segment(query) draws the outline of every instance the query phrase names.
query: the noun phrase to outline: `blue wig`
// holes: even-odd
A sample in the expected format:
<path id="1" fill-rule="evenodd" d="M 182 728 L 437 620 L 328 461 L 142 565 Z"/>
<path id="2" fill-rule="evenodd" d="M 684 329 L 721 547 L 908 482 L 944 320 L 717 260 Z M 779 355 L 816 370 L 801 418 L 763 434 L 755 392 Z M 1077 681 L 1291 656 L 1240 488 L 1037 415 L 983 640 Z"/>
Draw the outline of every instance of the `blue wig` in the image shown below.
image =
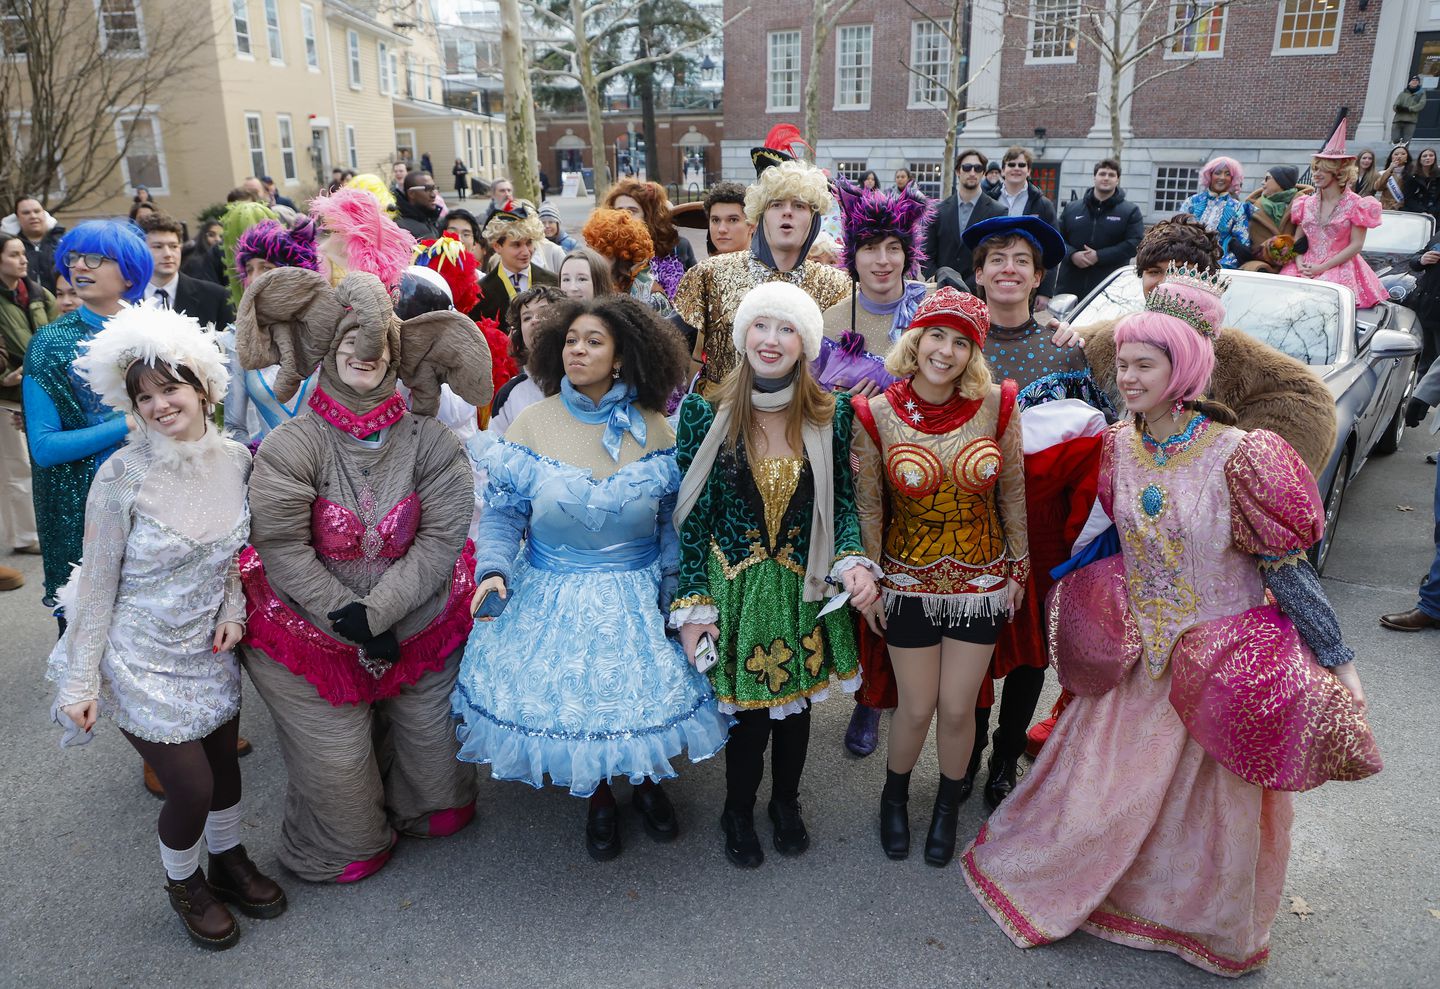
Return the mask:
<path id="1" fill-rule="evenodd" d="M 153 272 L 153 261 L 142 232 L 137 227 L 125 220 L 98 220 L 81 223 L 62 237 L 55 250 L 54 264 L 57 274 L 73 284 L 69 267 L 63 261 L 68 252 L 101 254 L 116 261 L 124 279 L 131 284 L 122 297 L 129 303 L 136 304 L 141 301 Z"/>

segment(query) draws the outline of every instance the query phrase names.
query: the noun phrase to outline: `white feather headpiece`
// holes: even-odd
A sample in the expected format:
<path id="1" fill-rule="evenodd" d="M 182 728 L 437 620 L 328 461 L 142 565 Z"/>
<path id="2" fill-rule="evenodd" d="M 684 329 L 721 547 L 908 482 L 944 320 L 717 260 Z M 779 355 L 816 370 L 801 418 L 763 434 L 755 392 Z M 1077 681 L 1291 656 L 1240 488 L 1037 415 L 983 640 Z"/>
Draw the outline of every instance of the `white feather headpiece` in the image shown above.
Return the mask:
<path id="1" fill-rule="evenodd" d="M 133 411 L 125 383 L 127 372 L 137 361 L 152 366 L 163 363 L 173 368 L 188 367 L 204 386 L 207 399 L 213 404 L 223 401 L 229 377 L 225 359 L 216 334 L 203 328 L 197 320 L 175 311 L 127 305 L 93 338 L 80 344 L 83 353 L 76 359 L 75 370 L 107 406 L 122 412 Z"/>

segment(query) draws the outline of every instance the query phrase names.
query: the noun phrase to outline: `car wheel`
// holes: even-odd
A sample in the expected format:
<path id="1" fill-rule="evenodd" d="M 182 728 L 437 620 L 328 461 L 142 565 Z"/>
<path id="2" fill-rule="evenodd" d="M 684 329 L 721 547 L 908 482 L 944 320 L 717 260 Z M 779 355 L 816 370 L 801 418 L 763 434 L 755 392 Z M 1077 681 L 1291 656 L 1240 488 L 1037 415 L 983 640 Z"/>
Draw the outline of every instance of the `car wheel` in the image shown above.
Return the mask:
<path id="1" fill-rule="evenodd" d="M 1317 573 L 1323 575 L 1333 543 L 1348 481 L 1352 454 L 1348 449 L 1341 457 L 1324 503 L 1325 525 L 1321 541 L 1311 551 L 1311 561 Z"/>
<path id="2" fill-rule="evenodd" d="M 1375 444 L 1374 453 L 1378 455 L 1387 455 L 1395 453 L 1398 449 L 1405 429 L 1404 417 L 1406 406 L 1418 382 L 1419 373 L 1418 364 L 1411 372 L 1408 382 L 1394 415 Z"/>

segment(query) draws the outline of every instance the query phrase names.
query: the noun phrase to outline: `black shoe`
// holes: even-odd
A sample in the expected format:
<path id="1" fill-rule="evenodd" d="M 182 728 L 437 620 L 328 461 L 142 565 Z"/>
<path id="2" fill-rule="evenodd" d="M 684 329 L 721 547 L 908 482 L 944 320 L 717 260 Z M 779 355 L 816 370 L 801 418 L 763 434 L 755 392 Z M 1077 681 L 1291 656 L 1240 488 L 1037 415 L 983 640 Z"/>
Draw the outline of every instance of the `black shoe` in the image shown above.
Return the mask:
<path id="1" fill-rule="evenodd" d="M 588 853 L 594 860 L 602 862 L 612 860 L 621 854 L 622 846 L 618 824 L 617 808 L 613 803 L 606 806 L 597 807 L 593 806 L 589 809 L 586 828 L 586 845 Z"/>
<path id="2" fill-rule="evenodd" d="M 962 780 L 951 779 L 941 774 L 930 827 L 926 840 L 924 859 L 927 864 L 943 868 L 949 864 L 954 856 L 959 807 L 964 798 L 961 794 Z"/>
<path id="3" fill-rule="evenodd" d="M 989 761 L 989 777 L 983 792 L 987 805 L 992 809 L 996 808 L 1016 787 L 1020 773 L 1018 757 L 1002 757 L 996 752 Z"/>
<path id="4" fill-rule="evenodd" d="M 880 832 L 882 849 L 891 860 L 902 860 L 908 857 L 911 842 L 908 814 L 908 801 L 909 773 L 900 774 L 887 770 L 887 777 L 880 804 Z"/>
<path id="5" fill-rule="evenodd" d="M 654 840 L 662 842 L 674 841 L 679 835 L 678 820 L 673 807 L 667 796 L 659 785 L 634 788 L 632 800 L 633 806 L 640 816 L 645 829 Z"/>
<path id="6" fill-rule="evenodd" d="M 768 807 L 768 813 L 774 826 L 773 845 L 780 854 L 788 856 L 798 856 L 809 848 L 809 835 L 801 815 L 801 810 L 798 798 L 787 800 L 770 800 Z"/>
<path id="7" fill-rule="evenodd" d="M 734 810 L 727 809 L 722 813 L 721 824 L 725 837 L 725 853 L 728 860 L 734 865 L 741 868 L 755 868 L 763 864 L 764 854 L 755 831 L 753 821 L 753 814 Z"/>

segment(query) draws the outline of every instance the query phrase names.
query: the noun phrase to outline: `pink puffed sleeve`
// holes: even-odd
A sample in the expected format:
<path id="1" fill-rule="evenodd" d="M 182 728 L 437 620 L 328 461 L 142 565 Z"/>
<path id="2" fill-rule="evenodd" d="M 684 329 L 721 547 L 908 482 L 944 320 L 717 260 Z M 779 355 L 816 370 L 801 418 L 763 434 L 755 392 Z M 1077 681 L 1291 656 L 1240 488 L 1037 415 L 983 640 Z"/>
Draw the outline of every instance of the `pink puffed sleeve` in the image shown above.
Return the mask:
<path id="1" fill-rule="evenodd" d="M 1289 215 L 1292 222 L 1297 226 L 1304 222 L 1313 198 L 1313 194 L 1303 194 L 1295 197 L 1290 206 Z"/>
<path id="2" fill-rule="evenodd" d="M 1347 196 L 1353 197 L 1356 201 L 1351 206 L 1349 218 L 1353 225 L 1367 228 L 1374 228 L 1379 226 L 1382 220 L 1382 205 L 1376 197 L 1360 197 L 1352 191 L 1347 190 Z"/>
<path id="3" fill-rule="evenodd" d="M 1262 563 L 1277 564 L 1299 560 L 1301 555 L 1320 539 L 1324 528 L 1323 506 L 1316 484 L 1308 468 L 1291 447 L 1278 435 L 1266 430 L 1257 430 L 1247 434 L 1226 463 L 1225 473 L 1231 501 L 1231 537 L 1237 548 L 1260 558 Z"/>
<path id="4" fill-rule="evenodd" d="M 1122 421 L 1107 427 L 1102 436 L 1097 486 L 1097 499 L 1106 515 L 1113 519 L 1113 490 L 1114 448 L 1121 429 L 1134 429 L 1129 422 Z"/>

